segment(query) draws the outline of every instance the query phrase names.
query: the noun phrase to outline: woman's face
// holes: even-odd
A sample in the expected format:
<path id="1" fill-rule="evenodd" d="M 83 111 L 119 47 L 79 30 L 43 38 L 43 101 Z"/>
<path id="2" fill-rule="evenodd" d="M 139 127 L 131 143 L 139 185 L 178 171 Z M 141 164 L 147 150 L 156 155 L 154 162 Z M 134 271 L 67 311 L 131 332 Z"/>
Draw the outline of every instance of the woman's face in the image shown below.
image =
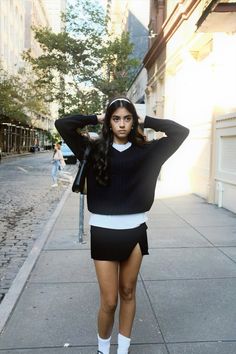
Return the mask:
<path id="1" fill-rule="evenodd" d="M 110 126 L 113 132 L 114 138 L 113 142 L 116 143 L 120 144 L 124 144 L 129 141 L 128 140 L 128 136 L 132 128 L 133 122 L 133 117 L 131 113 L 125 108 L 124 107 L 120 107 L 114 111 L 111 117 L 110 124 Z"/>

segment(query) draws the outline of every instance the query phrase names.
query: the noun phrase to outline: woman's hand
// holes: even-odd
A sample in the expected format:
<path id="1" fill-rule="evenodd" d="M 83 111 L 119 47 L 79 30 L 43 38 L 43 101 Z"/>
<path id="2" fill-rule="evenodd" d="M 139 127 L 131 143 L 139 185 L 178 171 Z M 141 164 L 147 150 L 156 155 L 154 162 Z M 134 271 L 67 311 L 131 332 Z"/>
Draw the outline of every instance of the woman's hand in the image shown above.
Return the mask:
<path id="1" fill-rule="evenodd" d="M 97 119 L 100 124 L 103 124 L 105 116 L 105 114 L 103 113 L 99 115 L 97 115 Z"/>
<path id="2" fill-rule="evenodd" d="M 140 124 L 144 124 L 145 118 L 139 115 L 138 118 L 138 123 Z"/>

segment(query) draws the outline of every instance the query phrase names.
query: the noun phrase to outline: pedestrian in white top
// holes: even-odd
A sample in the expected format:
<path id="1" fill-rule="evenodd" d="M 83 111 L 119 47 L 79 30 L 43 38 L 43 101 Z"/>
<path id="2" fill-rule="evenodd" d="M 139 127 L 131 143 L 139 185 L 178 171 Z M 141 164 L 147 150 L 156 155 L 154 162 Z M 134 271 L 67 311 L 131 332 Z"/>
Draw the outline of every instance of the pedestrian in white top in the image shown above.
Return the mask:
<path id="1" fill-rule="evenodd" d="M 61 151 L 61 145 L 58 143 L 56 143 L 54 147 L 53 161 L 51 162 L 53 163 L 51 175 L 52 175 L 53 182 L 52 187 L 57 187 L 58 185 L 57 181 L 58 179 L 58 174 L 59 170 L 65 166 L 65 162 Z"/>

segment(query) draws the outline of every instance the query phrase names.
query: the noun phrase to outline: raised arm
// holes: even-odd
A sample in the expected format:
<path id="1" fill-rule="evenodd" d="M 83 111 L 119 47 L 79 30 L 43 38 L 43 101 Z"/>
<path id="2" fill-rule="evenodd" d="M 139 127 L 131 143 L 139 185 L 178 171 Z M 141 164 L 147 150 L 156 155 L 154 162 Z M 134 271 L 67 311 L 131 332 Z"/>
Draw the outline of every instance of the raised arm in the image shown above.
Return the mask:
<path id="1" fill-rule="evenodd" d="M 88 125 L 94 125 L 98 124 L 98 120 L 96 115 L 78 115 L 74 115 L 68 116 L 59 119 L 55 121 L 55 126 L 58 131 L 64 140 L 68 145 L 74 153 L 76 157 L 80 160 L 82 159 L 85 148 L 88 142 L 88 138 L 85 135 L 81 134 L 81 129 Z"/>
<path id="2" fill-rule="evenodd" d="M 166 119 L 153 118 L 146 115 L 144 122 L 144 128 L 150 128 L 156 131 L 164 132 L 167 135 L 158 140 L 158 150 L 160 151 L 163 162 L 165 162 L 180 146 L 187 137 L 189 133 L 189 129 L 172 120 Z"/>

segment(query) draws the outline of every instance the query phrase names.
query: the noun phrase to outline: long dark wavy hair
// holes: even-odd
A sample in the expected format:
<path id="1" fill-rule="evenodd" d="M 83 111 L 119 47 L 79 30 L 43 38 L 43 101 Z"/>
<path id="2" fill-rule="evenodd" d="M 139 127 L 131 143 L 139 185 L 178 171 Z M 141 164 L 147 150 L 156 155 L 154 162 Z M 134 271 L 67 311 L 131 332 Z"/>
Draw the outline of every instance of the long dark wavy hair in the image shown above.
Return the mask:
<path id="1" fill-rule="evenodd" d="M 96 140 L 93 144 L 93 166 L 96 177 L 97 182 L 101 185 L 105 186 L 109 184 L 110 178 L 110 152 L 113 141 L 113 132 L 110 127 L 110 121 L 113 114 L 118 108 L 123 107 L 127 109 L 133 118 L 133 125 L 127 140 L 133 144 L 138 145 L 142 145 L 146 143 L 146 138 L 141 129 L 138 121 L 139 117 L 138 116 L 134 105 L 128 98 L 123 96 L 119 96 L 112 99 L 108 104 L 106 109 L 104 121 L 100 138 Z"/>

